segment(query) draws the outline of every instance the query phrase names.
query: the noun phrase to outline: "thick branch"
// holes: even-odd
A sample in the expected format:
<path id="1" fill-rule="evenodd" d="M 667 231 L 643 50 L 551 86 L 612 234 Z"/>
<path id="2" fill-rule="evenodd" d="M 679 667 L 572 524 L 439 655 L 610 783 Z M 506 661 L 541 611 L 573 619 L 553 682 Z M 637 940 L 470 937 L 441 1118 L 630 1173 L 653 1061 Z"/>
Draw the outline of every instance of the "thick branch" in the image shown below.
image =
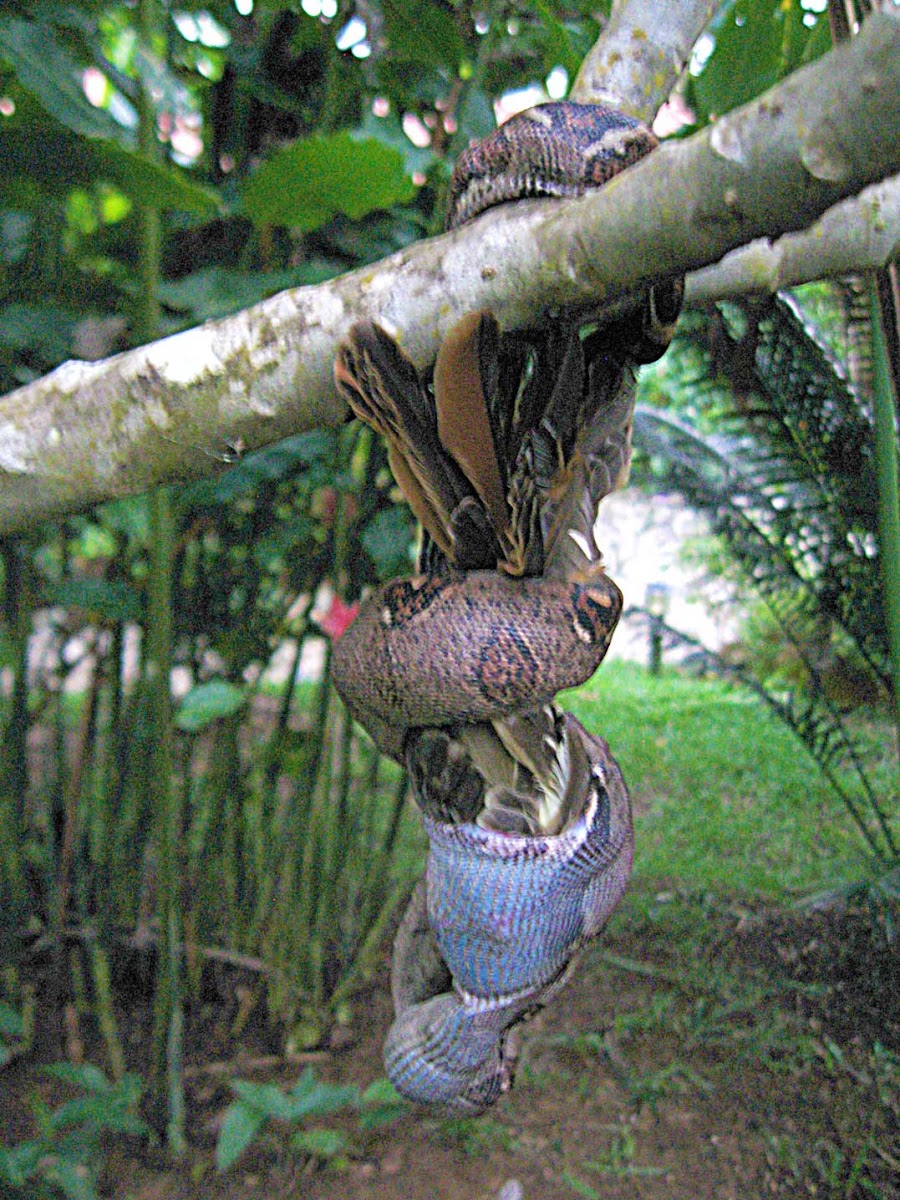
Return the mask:
<path id="1" fill-rule="evenodd" d="M 900 140 L 891 133 L 900 126 L 900 19 L 883 16 L 870 19 L 859 37 L 690 140 L 669 144 L 598 192 L 563 204 L 527 202 L 494 210 L 453 234 L 418 244 L 384 262 L 316 287 L 288 291 L 246 311 L 97 364 L 72 363 L 0 400 L 0 533 L 22 528 L 35 519 L 177 479 L 209 474 L 211 461 L 238 447 L 254 448 L 295 432 L 344 419 L 330 376 L 336 345 L 352 322 L 368 315 L 392 330 L 420 367 L 433 362 L 440 339 L 463 313 L 482 306 L 493 309 L 505 329 L 532 325 L 548 307 L 577 304 L 597 307 L 658 277 L 711 264 L 753 239 L 803 229 L 833 205 L 900 169 Z"/>
<path id="2" fill-rule="evenodd" d="M 662 19 L 659 0 L 632 0 L 627 4 L 616 9 L 601 37 L 586 57 L 571 90 L 571 99 L 582 102 L 607 103 L 649 123 L 683 71 L 697 38 L 719 6 L 719 0 L 684 0 L 680 3 L 665 5 Z"/>

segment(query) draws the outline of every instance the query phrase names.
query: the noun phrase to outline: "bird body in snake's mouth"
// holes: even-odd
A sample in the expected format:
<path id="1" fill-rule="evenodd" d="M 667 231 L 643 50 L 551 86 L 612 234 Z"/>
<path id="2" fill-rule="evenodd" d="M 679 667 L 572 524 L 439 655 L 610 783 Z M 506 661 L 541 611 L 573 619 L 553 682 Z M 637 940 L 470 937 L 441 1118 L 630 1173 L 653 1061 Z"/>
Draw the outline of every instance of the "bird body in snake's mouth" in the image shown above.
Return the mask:
<path id="1" fill-rule="evenodd" d="M 396 1018 L 384 1047 L 388 1074 L 404 1096 L 463 1112 L 479 1112 L 511 1085 L 516 1055 L 515 1026 L 557 994 L 582 946 L 600 931 L 620 900 L 631 871 L 633 834 L 628 791 L 608 746 L 553 703 L 557 691 L 585 682 L 601 663 L 621 611 L 622 595 L 607 575 L 593 534 L 599 500 L 626 480 L 630 459 L 635 365 L 663 352 L 680 304 L 680 281 L 663 282 L 605 323 L 560 318 L 539 329 L 509 335 L 487 311 L 468 314 L 448 333 L 430 374 L 422 375 L 387 333 L 371 321 L 355 326 L 337 354 L 334 379 L 356 415 L 385 437 L 391 469 L 423 529 L 418 576 L 385 584 L 364 601 L 354 622 L 333 649 L 332 672 L 336 688 L 381 749 L 405 764 L 431 842 L 425 881 L 414 894 L 395 941 L 392 976 Z M 544 106 L 514 119 L 460 157 L 452 182 L 449 227 L 473 218 L 488 205 L 533 195 L 572 195 L 603 182 L 657 144 L 646 128 L 606 108 L 562 103 Z"/>

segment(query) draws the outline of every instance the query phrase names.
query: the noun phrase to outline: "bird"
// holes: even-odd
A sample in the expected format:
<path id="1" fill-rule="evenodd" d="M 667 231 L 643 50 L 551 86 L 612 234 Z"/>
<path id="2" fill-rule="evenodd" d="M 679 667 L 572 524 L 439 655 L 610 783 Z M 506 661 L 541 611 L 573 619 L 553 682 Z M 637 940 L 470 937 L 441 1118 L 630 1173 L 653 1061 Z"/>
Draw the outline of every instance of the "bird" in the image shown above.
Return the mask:
<path id="1" fill-rule="evenodd" d="M 544 332 L 504 334 L 490 311 L 467 313 L 443 339 L 432 372 L 423 375 L 384 329 L 370 320 L 354 326 L 338 351 L 334 379 L 354 413 L 386 439 L 390 467 L 423 531 L 417 566 L 423 575 L 440 578 L 463 593 L 468 573 L 492 571 L 511 579 L 544 579 L 569 585 L 607 583 L 594 531 L 599 500 L 624 482 L 630 464 L 634 365 L 616 329 L 558 325 Z M 578 734 L 552 702 L 485 721 L 415 726 L 406 731 L 403 751 L 421 811 L 449 823 L 473 822 L 500 832 L 534 836 L 561 834 L 583 809 L 591 784 Z"/>

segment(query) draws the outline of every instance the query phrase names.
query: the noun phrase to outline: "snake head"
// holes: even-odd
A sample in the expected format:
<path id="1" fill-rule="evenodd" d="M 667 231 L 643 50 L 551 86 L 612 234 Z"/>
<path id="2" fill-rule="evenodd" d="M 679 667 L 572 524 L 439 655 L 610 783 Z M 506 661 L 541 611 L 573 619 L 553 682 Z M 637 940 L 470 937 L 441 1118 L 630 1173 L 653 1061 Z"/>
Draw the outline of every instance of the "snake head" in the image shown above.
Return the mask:
<path id="1" fill-rule="evenodd" d="M 558 993 L 583 946 L 602 929 L 622 895 L 631 871 L 633 836 L 629 795 L 607 745 L 553 706 L 555 693 L 589 679 L 603 657 L 622 608 L 622 595 L 605 574 L 593 533 L 599 500 L 628 474 L 635 364 L 658 357 L 672 333 L 682 286 L 674 281 L 621 301 L 613 315 L 561 312 L 537 331 L 503 333 L 489 312 L 468 314 L 445 337 L 431 377 L 420 373 L 385 331 L 367 321 L 355 327 L 337 355 L 335 381 L 357 414 L 385 437 L 394 474 L 426 532 L 418 577 L 385 585 L 368 598 L 332 656 L 332 674 L 344 701 L 386 752 L 407 763 L 430 843 L 425 883 L 417 889 L 396 937 L 392 976 L 396 1017 L 384 1050 L 389 1075 L 404 1096 L 457 1112 L 476 1113 L 495 1101 L 512 1083 L 519 1024 Z M 657 139 L 639 122 L 603 106 L 546 104 L 513 119 L 461 157 L 451 184 L 450 229 L 497 203 L 537 196 L 575 196 L 600 185 L 653 149 Z"/>

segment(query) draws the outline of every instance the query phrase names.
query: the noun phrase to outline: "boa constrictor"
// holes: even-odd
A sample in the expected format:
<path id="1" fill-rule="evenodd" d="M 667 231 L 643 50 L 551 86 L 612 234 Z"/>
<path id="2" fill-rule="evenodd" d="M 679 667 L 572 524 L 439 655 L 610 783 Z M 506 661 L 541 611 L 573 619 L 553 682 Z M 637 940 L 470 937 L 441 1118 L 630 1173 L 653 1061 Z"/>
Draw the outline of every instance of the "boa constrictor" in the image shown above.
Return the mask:
<path id="1" fill-rule="evenodd" d="M 680 283 L 661 283 L 606 325 L 594 325 L 560 314 L 542 330 L 504 335 L 489 312 L 468 315 L 444 339 L 431 377 L 423 377 L 384 330 L 368 321 L 354 327 L 337 356 L 334 378 L 355 413 L 387 438 L 390 465 L 424 530 L 418 576 L 389 583 L 370 596 L 334 650 L 332 672 L 338 691 L 381 749 L 407 765 L 431 844 L 425 878 L 414 893 L 395 941 L 392 978 L 396 1017 L 384 1048 L 388 1074 L 404 1096 L 459 1112 L 479 1112 L 510 1086 L 517 1053 L 516 1026 L 559 991 L 580 948 L 602 929 L 620 899 L 630 874 L 633 836 L 629 795 L 608 746 L 552 703 L 557 691 L 586 682 L 602 660 L 622 609 L 621 593 L 605 572 L 593 534 L 598 502 L 628 474 L 635 363 L 658 357 L 668 343 L 680 303 Z M 452 178 L 448 226 L 453 229 L 491 205 L 523 197 L 572 195 L 599 185 L 653 148 L 656 139 L 641 124 L 602 106 L 547 104 L 514 118 L 461 157 Z"/>

